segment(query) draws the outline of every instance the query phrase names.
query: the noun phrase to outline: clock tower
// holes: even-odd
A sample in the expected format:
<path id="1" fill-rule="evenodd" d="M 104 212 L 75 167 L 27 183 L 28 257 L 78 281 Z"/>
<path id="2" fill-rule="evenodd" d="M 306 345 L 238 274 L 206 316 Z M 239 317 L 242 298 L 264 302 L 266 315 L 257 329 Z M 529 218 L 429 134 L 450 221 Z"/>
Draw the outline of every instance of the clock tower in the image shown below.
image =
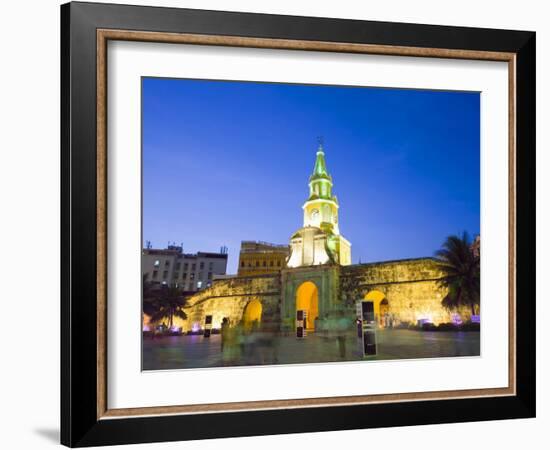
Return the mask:
<path id="1" fill-rule="evenodd" d="M 336 197 L 332 193 L 333 184 L 332 178 L 327 171 L 324 150 L 320 143 L 317 153 L 313 173 L 309 178 L 309 196 L 303 206 L 304 216 L 303 227 L 312 226 L 320 228 L 324 231 L 337 235 L 339 234 L 338 221 L 338 202 Z"/>
<path id="2" fill-rule="evenodd" d="M 303 205 L 303 227 L 292 235 L 290 244 L 291 252 L 287 265 L 289 268 L 333 263 L 343 265 L 351 265 L 351 244 L 340 234 L 338 216 L 339 205 L 336 196 L 332 194 L 333 183 L 332 178 L 327 169 L 324 150 L 321 143 L 317 151 L 313 172 L 309 179 L 309 196 Z"/>

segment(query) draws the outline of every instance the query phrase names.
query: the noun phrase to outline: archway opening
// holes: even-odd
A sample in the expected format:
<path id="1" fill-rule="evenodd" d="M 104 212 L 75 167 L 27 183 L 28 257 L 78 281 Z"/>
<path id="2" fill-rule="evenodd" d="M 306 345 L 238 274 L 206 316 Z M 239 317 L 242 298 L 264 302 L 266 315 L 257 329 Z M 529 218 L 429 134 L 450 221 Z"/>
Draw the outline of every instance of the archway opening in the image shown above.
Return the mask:
<path id="1" fill-rule="evenodd" d="M 262 306 L 260 301 L 256 299 L 252 299 L 254 300 L 249 301 L 244 310 L 243 315 L 243 324 L 245 328 L 249 329 L 260 324 L 261 320 L 262 310 Z"/>
<path id="2" fill-rule="evenodd" d="M 385 297 L 380 303 L 379 309 L 380 315 L 380 320 L 379 320 L 381 327 L 389 327 L 389 305 L 388 301 Z"/>
<path id="3" fill-rule="evenodd" d="M 296 311 L 302 310 L 306 311 L 307 319 L 306 326 L 307 330 L 315 330 L 315 321 L 318 317 L 319 312 L 318 303 L 318 290 L 316 285 L 310 281 L 306 281 L 300 285 L 296 292 Z"/>
<path id="4" fill-rule="evenodd" d="M 389 315 L 389 303 L 384 293 L 378 290 L 373 290 L 368 292 L 365 296 L 365 300 L 373 301 L 375 318 L 381 328 L 387 326 Z"/>

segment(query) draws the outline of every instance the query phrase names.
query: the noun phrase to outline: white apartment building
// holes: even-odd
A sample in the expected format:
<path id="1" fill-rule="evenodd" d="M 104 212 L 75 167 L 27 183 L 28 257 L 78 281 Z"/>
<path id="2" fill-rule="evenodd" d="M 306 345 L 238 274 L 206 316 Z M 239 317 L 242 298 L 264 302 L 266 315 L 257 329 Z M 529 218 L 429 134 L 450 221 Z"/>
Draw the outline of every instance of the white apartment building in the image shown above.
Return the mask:
<path id="1" fill-rule="evenodd" d="M 193 292 L 211 286 L 215 275 L 226 275 L 228 257 L 226 247 L 222 248 L 220 253 L 200 252 L 193 254 L 184 253 L 181 246 L 170 245 L 165 249 L 144 248 L 142 254 L 142 273 L 145 281 L 155 284 L 162 284 L 176 287 Z"/>

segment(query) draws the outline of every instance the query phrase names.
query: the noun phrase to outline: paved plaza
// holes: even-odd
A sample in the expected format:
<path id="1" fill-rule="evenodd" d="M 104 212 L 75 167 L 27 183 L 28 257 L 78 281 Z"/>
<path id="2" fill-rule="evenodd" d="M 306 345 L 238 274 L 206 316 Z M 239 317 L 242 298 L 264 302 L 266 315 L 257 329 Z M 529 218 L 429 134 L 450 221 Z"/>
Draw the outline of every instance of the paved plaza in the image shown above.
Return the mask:
<path id="1" fill-rule="evenodd" d="M 478 356 L 480 352 L 480 332 L 436 332 L 390 329 L 377 331 L 377 355 L 364 358 L 361 353 L 358 340 L 352 332 L 339 338 L 314 333 L 301 340 L 291 335 L 284 336 L 265 333 L 256 333 L 245 335 L 231 343 L 225 342 L 222 352 L 221 335 L 216 334 L 207 339 L 200 335 L 158 337 L 154 339 L 143 338 L 143 370 L 150 370 L 198 368 L 229 366 L 306 363 L 370 360 L 380 360 L 470 356 Z"/>

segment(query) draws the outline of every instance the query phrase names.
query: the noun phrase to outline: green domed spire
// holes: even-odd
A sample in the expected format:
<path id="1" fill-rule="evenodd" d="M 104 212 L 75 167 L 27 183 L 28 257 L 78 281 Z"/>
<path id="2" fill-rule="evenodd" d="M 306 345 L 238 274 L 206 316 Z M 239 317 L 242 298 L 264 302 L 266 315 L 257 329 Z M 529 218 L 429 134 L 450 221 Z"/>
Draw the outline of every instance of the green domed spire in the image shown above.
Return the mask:
<path id="1" fill-rule="evenodd" d="M 329 175 L 326 167 L 326 163 L 322 143 L 320 143 L 316 155 L 316 159 L 313 173 L 310 177 L 310 181 L 318 179 L 326 179 L 331 180 L 331 176 Z"/>
<path id="2" fill-rule="evenodd" d="M 310 195 L 308 200 L 319 199 L 325 199 L 337 202 L 336 198 L 332 195 L 332 179 L 327 170 L 323 146 L 321 140 L 316 154 L 316 158 L 313 173 L 309 178 Z"/>

